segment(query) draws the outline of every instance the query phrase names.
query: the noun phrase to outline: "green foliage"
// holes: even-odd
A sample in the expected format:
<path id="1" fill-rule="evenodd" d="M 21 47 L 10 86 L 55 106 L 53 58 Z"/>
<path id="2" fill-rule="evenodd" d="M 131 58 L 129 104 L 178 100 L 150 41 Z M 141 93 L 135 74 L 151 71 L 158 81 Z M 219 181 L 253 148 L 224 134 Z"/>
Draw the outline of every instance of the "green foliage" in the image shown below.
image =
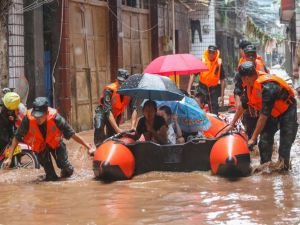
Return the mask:
<path id="1" fill-rule="evenodd" d="M 247 36 L 249 36 L 255 39 L 260 41 L 260 43 L 264 46 L 268 45 L 266 44 L 268 43 L 274 39 L 276 39 L 278 43 L 282 42 L 284 39 L 284 38 L 278 35 L 279 36 L 272 36 L 266 33 L 259 27 L 253 22 L 252 18 L 248 17 L 247 16 L 246 31 Z"/>

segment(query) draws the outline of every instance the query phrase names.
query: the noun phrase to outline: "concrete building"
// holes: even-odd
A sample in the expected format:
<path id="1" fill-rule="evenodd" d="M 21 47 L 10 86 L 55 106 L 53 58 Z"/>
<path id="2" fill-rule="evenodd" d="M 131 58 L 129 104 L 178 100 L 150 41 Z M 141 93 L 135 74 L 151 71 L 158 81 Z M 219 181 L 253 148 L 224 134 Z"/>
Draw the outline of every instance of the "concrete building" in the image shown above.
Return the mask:
<path id="1" fill-rule="evenodd" d="M 237 66 L 239 58 L 239 53 L 238 49 L 240 40 L 245 38 L 245 27 L 247 19 L 246 18 L 246 12 L 245 8 L 247 1 L 245 0 L 228 0 L 230 1 L 219 0 L 216 10 L 216 40 L 217 44 L 221 51 L 221 55 L 223 59 L 223 63 L 225 71 L 227 76 L 234 76 Z"/>
<path id="2" fill-rule="evenodd" d="M 299 70 L 300 64 L 300 5 L 299 1 L 291 0 L 281 0 L 280 16 L 281 22 L 286 25 L 286 32 L 287 40 L 285 44 L 286 56 L 285 54 L 286 60 L 286 67 L 289 73 L 293 75 L 295 89 L 300 93 L 300 78 L 299 80 L 300 72 L 300 68 Z"/>
<path id="3" fill-rule="evenodd" d="M 280 15 L 280 19 L 281 23 L 286 25 L 286 41 L 285 45 L 286 53 L 285 57 L 286 59 L 286 68 L 289 73 L 290 74 L 297 73 L 298 69 L 298 65 L 300 62 L 298 64 L 297 49 L 297 29 L 296 23 L 297 25 L 297 19 L 299 17 L 298 13 L 295 13 L 296 7 L 295 0 L 281 0 Z"/>
<path id="4" fill-rule="evenodd" d="M 8 1 L 1 1 L 1 7 L 0 28 L 1 29 L 0 36 L 0 58 L 1 66 L 0 64 L 1 87 L 8 87 L 13 88 L 19 90 L 19 93 L 22 98 L 23 102 L 26 102 L 27 97 L 28 93 L 28 84 L 24 72 L 24 31 L 23 8 L 23 0 L 12 0 Z"/>

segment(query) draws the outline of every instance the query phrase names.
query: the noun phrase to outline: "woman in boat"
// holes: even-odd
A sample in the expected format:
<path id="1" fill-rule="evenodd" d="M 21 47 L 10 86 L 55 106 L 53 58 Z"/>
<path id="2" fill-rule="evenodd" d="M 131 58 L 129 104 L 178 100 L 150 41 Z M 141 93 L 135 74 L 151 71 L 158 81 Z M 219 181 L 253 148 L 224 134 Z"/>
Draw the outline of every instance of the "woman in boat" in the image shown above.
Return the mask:
<path id="1" fill-rule="evenodd" d="M 157 114 L 157 106 L 155 101 L 149 100 L 144 103 L 143 108 L 143 114 L 144 116 L 140 118 L 137 125 L 136 130 L 134 135 L 130 135 L 133 139 L 137 140 L 143 135 L 145 139 L 145 141 L 152 141 L 159 144 L 168 144 L 168 137 L 167 133 L 168 129 L 168 126 L 164 118 L 158 115 Z"/>

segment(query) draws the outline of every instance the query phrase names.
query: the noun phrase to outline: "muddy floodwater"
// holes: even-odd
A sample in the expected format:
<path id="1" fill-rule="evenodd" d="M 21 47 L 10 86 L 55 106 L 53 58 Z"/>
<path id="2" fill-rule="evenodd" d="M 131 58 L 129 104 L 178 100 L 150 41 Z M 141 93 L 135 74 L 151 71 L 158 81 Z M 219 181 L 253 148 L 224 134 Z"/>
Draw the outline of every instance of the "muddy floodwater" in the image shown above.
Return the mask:
<path id="1" fill-rule="evenodd" d="M 7 225 L 15 224 L 26 225 L 68 225 L 78 224 L 89 225 L 103 224 L 112 225 L 119 224 L 124 225 L 161 224 L 276 224 L 300 224 L 300 160 L 299 131 L 296 142 L 293 146 L 292 153 L 292 171 L 287 175 L 276 173 L 267 168 L 261 172 L 252 176 L 233 181 L 214 176 L 209 172 L 178 173 L 152 172 L 137 176 L 130 180 L 107 183 L 95 180 L 92 169 L 92 158 L 78 145 L 71 141 L 67 141 L 70 160 L 76 169 L 74 175 L 69 179 L 57 182 L 43 182 L 41 177 L 44 173 L 42 169 L 38 170 L 31 170 L 19 169 L 0 171 L 0 190 L 0 224 Z M 92 142 L 92 131 L 80 133 L 87 141 Z M 258 165 L 259 160 L 258 156 L 253 156 L 252 162 L 253 166 Z"/>

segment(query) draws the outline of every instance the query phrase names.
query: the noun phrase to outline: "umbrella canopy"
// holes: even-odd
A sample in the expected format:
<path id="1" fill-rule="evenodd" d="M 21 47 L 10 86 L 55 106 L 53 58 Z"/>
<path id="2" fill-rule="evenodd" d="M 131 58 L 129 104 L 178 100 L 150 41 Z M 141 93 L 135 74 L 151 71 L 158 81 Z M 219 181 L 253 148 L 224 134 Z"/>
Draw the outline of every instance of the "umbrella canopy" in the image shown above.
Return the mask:
<path id="1" fill-rule="evenodd" d="M 174 75 L 188 75 L 194 73 L 196 73 L 208 70 L 207 66 L 192 54 L 176 54 L 172 55 L 169 55 L 161 56 L 155 59 L 145 68 L 144 73 L 151 73 L 163 75 L 167 76 Z"/>
<path id="2" fill-rule="evenodd" d="M 180 90 L 176 86 L 174 82 L 167 77 L 160 76 L 151 74 L 136 74 L 131 76 L 122 84 L 117 92 L 122 95 L 126 95 L 143 99 L 159 100 L 164 101 L 177 100 L 181 100 L 184 96 Z"/>
<path id="3" fill-rule="evenodd" d="M 180 101 L 156 101 L 158 106 L 159 107 L 165 105 L 170 107 L 173 114 L 173 115 L 177 115 L 179 124 L 181 129 L 185 132 L 191 132 L 204 131 L 210 128 L 211 124 L 208 118 L 205 113 L 198 105 L 196 101 L 192 98 L 186 96 Z"/>

